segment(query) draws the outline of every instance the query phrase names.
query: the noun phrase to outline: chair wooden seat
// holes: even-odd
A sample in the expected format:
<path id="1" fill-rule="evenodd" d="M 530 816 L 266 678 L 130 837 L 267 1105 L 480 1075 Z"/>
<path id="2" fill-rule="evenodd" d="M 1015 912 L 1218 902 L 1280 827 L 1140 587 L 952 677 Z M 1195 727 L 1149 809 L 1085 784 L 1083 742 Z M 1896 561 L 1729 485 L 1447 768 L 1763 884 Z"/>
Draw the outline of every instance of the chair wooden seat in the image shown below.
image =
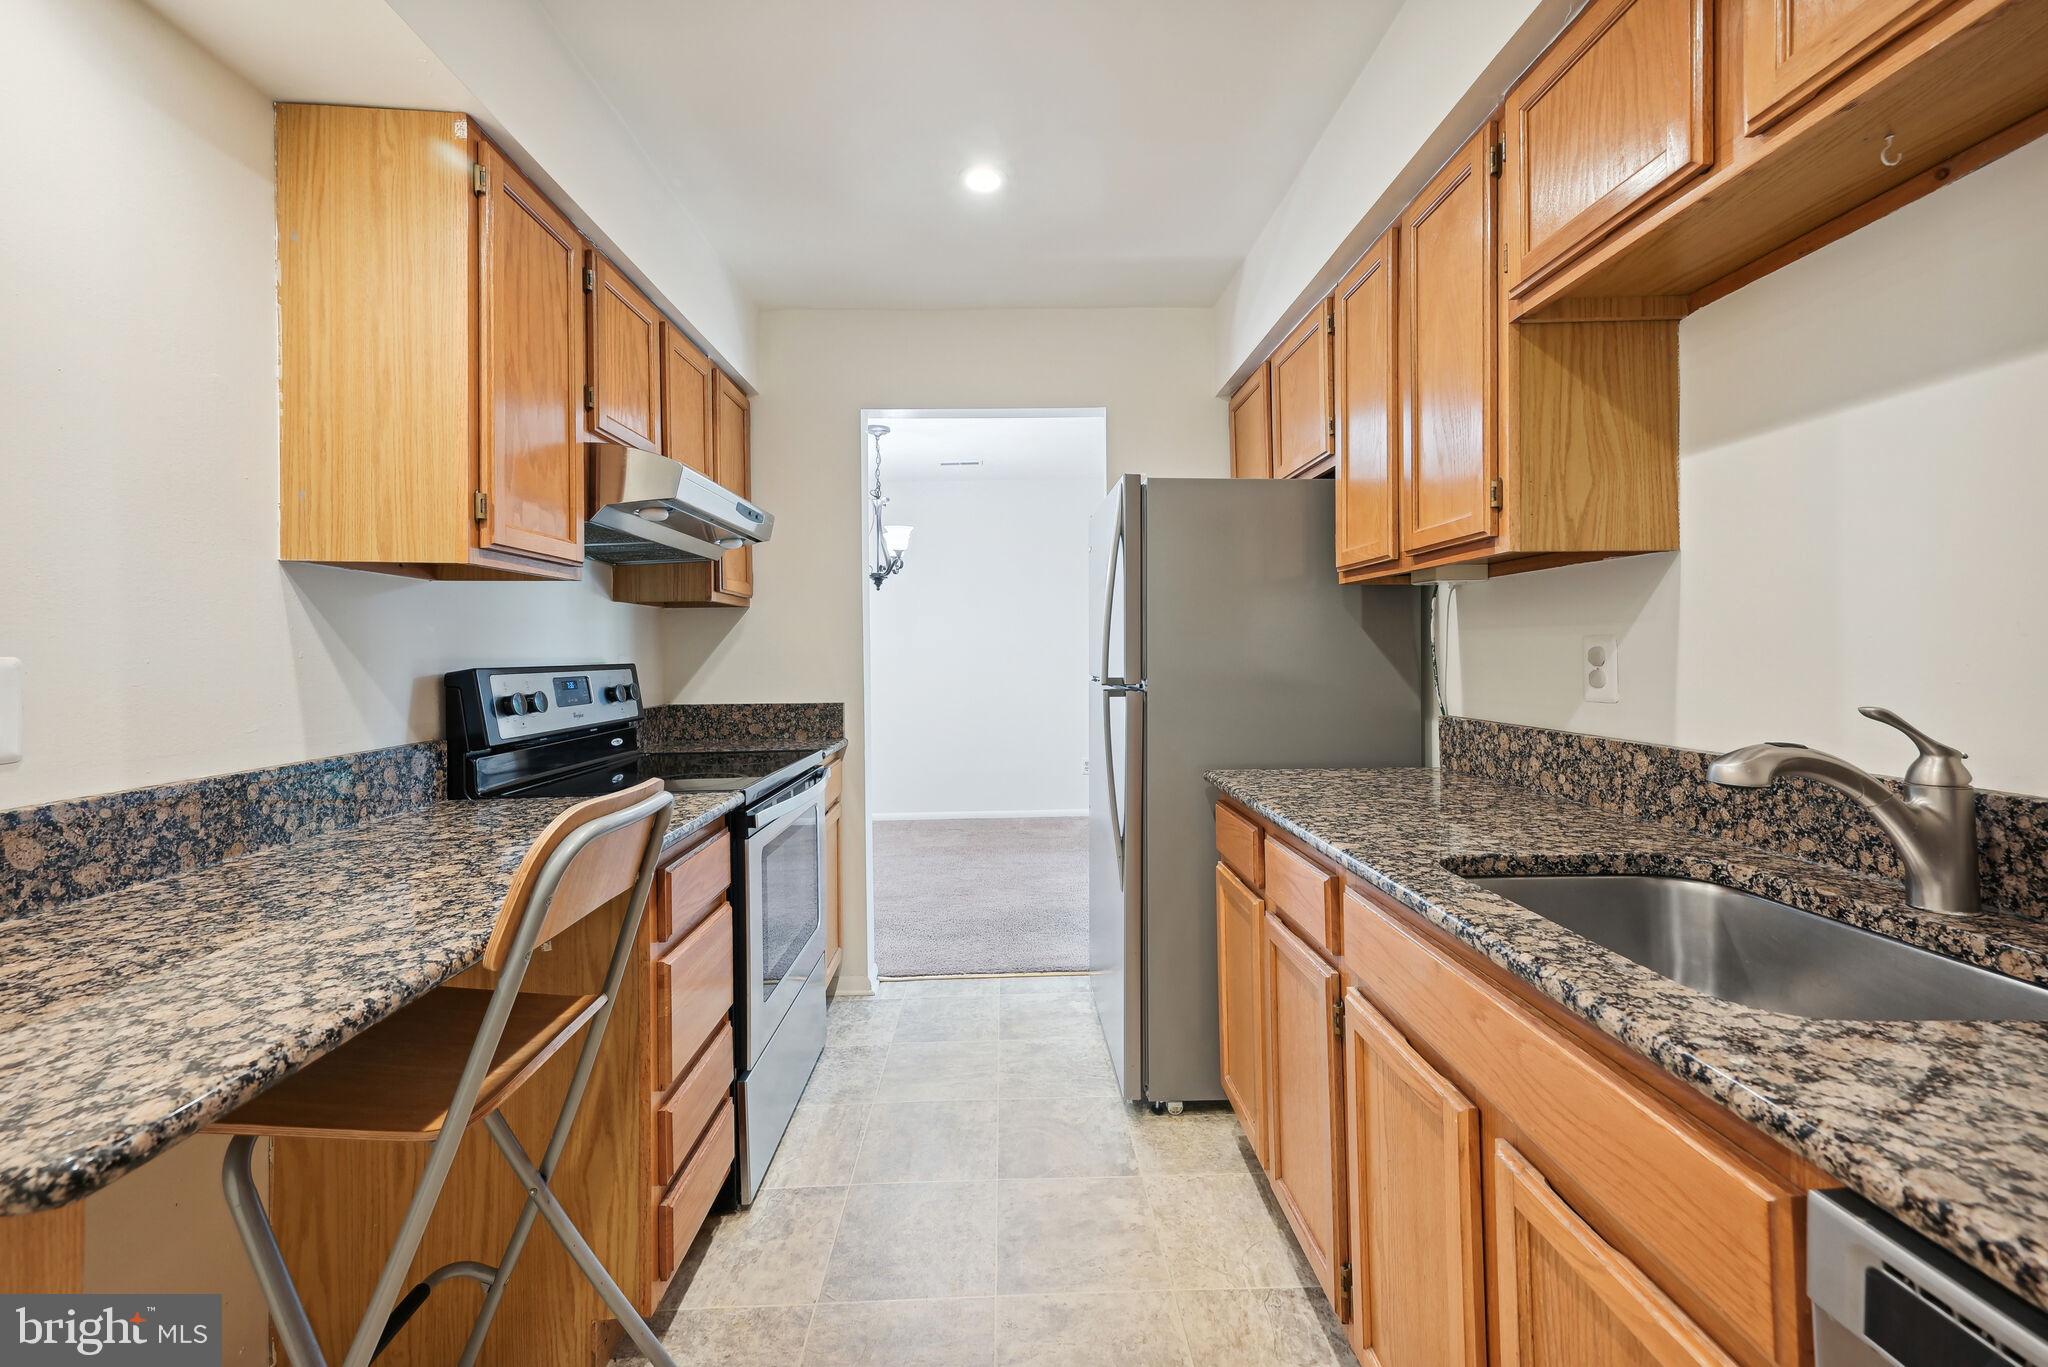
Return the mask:
<path id="1" fill-rule="evenodd" d="M 442 986 L 252 1100 L 208 1128 L 217 1133 L 427 1142 L 437 1138 L 446 1122 L 449 1105 L 494 993 L 487 991 Z M 605 998 L 526 992 L 517 997 L 471 1116 L 472 1121 L 494 1111 L 597 1013 Z"/>

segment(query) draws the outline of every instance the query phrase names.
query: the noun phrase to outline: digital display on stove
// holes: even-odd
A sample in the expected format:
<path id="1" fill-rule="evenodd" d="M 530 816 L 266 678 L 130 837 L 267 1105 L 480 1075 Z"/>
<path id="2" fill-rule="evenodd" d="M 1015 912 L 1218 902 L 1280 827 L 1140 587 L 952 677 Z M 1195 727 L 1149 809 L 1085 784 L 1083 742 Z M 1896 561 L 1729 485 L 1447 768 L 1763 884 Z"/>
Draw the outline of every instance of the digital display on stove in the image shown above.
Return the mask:
<path id="1" fill-rule="evenodd" d="M 555 704 L 559 707 L 570 708 L 589 704 L 592 699 L 588 676 L 567 676 L 554 679 Z"/>

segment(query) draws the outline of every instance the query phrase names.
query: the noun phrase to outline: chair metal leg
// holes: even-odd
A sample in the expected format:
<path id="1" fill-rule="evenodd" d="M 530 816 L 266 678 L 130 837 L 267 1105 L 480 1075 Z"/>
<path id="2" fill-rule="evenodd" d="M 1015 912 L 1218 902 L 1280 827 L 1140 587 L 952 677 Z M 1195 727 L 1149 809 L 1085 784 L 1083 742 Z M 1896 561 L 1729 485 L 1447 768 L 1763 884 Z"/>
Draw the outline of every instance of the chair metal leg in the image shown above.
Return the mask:
<path id="1" fill-rule="evenodd" d="M 652 1329 L 591 1248 L 555 1196 L 546 1179 L 531 1162 L 501 1112 L 485 1116 L 484 1125 L 529 1195 L 529 1206 L 538 1209 L 585 1276 L 613 1312 L 633 1342 L 655 1367 L 677 1367 Z"/>
<path id="2" fill-rule="evenodd" d="M 253 1153 L 258 1138 L 241 1134 L 230 1139 L 223 1166 L 223 1186 L 227 1202 L 269 1308 L 273 1330 L 294 1367 L 326 1367 L 325 1360 L 274 1235 L 253 1174 Z"/>
<path id="3" fill-rule="evenodd" d="M 534 1200 L 529 1198 L 523 1207 L 497 1268 L 459 1360 L 459 1367 L 475 1367 L 492 1323 L 503 1299 L 510 1274 L 520 1257 L 533 1225 L 537 1210 Z"/>

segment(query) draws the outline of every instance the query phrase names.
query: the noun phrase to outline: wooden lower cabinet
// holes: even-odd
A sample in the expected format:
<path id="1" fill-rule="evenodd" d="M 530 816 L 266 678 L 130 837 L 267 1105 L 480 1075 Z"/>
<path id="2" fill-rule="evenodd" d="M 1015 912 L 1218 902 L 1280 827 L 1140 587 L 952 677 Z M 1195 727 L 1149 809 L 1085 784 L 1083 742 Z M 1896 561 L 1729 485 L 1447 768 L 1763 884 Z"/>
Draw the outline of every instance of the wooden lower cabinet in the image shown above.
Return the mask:
<path id="1" fill-rule="evenodd" d="M 1343 1003 L 1352 1262 L 1356 1270 L 1349 1336 L 1358 1358 L 1369 1367 L 1479 1367 L 1484 1359 L 1484 1286 L 1482 1278 L 1480 1128 L 1478 1108 L 1434 1070 L 1354 988 Z"/>
<path id="2" fill-rule="evenodd" d="M 1801 1255 L 1803 1198 L 1833 1179 L 1502 972 L 1382 893 L 1346 878 L 1263 819 L 1226 802 L 1217 806 L 1219 1005 L 1226 1094 L 1260 1159 L 1277 1201 L 1365 1367 L 1810 1367 L 1813 1357 Z M 1321 946 L 1281 911 L 1281 886 L 1310 887 L 1324 877 L 1341 890 L 1341 953 Z M 1263 865 L 1263 886 L 1246 882 L 1244 863 Z M 1256 944 L 1256 972 L 1243 967 L 1247 944 Z"/>
<path id="3" fill-rule="evenodd" d="M 835 801 L 827 809 L 823 825 L 825 869 L 824 876 L 824 913 L 827 960 L 827 990 L 835 987 L 844 952 L 844 881 L 842 868 L 843 850 L 843 822 L 841 805 Z"/>
<path id="4" fill-rule="evenodd" d="M 1263 1073 L 1264 1013 L 1260 963 L 1265 916 L 1265 903 L 1221 861 L 1216 868 L 1219 987 L 1219 1042 L 1223 1088 L 1256 1155 L 1265 1162 L 1266 1146 Z"/>
<path id="5" fill-rule="evenodd" d="M 1264 995 L 1266 1144 L 1265 1165 L 1274 1192 L 1319 1282 L 1342 1318 L 1348 1311 L 1346 1256 L 1349 1222 L 1345 1212 L 1345 1161 L 1343 1145 L 1343 1077 L 1339 1035 L 1341 982 L 1338 972 L 1276 915 L 1266 915 L 1261 965 Z"/>
<path id="6" fill-rule="evenodd" d="M 1505 1140 L 1496 1140 L 1492 1157 L 1493 1216 L 1492 1225 L 1493 1287 L 1501 1367 L 1734 1367 L 1734 1362 L 1637 1267 L 1603 1240 L 1559 1197 L 1535 1166 Z"/>

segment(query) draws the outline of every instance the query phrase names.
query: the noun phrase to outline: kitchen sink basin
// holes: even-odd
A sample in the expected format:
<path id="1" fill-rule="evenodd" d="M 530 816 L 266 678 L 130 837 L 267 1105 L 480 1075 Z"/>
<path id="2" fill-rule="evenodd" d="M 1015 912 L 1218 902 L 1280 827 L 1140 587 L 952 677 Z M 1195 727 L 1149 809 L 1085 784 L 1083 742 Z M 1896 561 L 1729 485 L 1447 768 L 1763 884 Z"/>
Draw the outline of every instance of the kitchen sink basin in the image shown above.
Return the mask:
<path id="1" fill-rule="evenodd" d="M 1625 875 L 1481 877 L 1471 881 L 1668 978 L 1725 1001 L 1808 1018 L 1867 1020 L 2048 1020 L 2048 990 L 1766 899 L 1719 885 L 1680 878 Z"/>

